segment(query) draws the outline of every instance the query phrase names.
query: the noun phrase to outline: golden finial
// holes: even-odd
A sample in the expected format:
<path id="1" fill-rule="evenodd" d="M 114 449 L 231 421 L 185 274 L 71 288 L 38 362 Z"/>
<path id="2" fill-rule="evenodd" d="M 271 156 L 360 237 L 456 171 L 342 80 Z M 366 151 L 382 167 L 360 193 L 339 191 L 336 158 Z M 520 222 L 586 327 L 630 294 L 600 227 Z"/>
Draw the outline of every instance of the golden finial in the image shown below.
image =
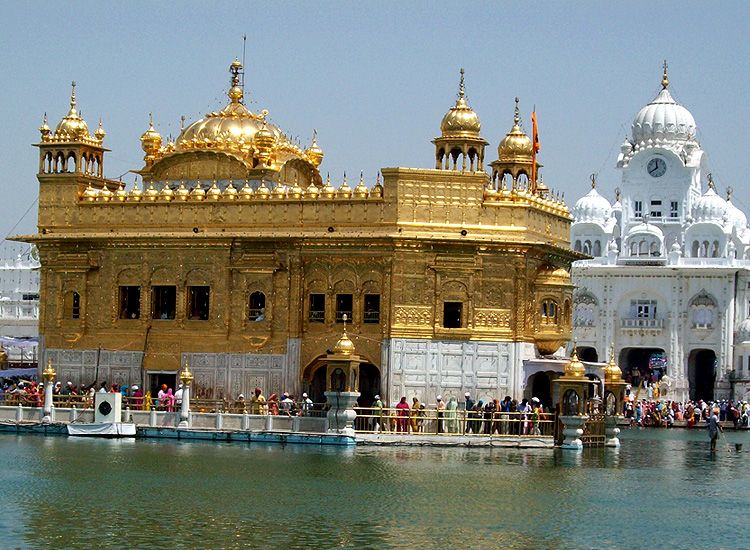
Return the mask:
<path id="1" fill-rule="evenodd" d="M 99 117 L 99 122 L 97 130 L 95 132 L 95 137 L 101 142 L 106 134 L 106 133 L 103 128 L 102 116 Z"/>
<path id="2" fill-rule="evenodd" d="M 76 82 L 72 80 L 72 88 L 70 102 L 71 109 L 73 109 L 77 106 L 75 90 L 76 86 Z"/>
<path id="3" fill-rule="evenodd" d="M 464 76 L 465 72 L 463 68 L 461 68 L 460 71 L 459 98 L 464 100 L 465 94 Z"/>
<path id="4" fill-rule="evenodd" d="M 663 69 L 663 77 L 661 83 L 663 89 L 667 89 L 669 85 L 668 72 L 668 65 L 666 60 L 664 60 Z"/>
<path id="5" fill-rule="evenodd" d="M 51 130 L 50 129 L 48 125 L 47 113 L 45 111 L 43 118 L 43 122 L 39 129 L 43 139 L 46 139 L 49 135 Z"/>
<path id="6" fill-rule="evenodd" d="M 343 327 L 343 333 L 340 339 L 336 343 L 333 348 L 333 353 L 349 356 L 356 350 L 353 343 L 348 336 L 346 330 L 346 323 L 348 319 L 348 315 L 344 313 L 342 317 Z"/>
<path id="7" fill-rule="evenodd" d="M 56 374 L 55 370 L 52 364 L 52 359 L 48 358 L 47 365 L 42 374 L 45 381 L 50 382 L 55 378 Z"/>
<path id="8" fill-rule="evenodd" d="M 590 176 L 592 190 L 596 188 L 596 173 L 592 173 Z"/>
<path id="9" fill-rule="evenodd" d="M 514 124 L 517 125 L 520 123 L 520 118 L 519 101 L 519 97 L 515 97 L 515 101 L 514 120 Z"/>
<path id="10" fill-rule="evenodd" d="M 180 379 L 185 386 L 189 385 L 192 381 L 194 377 L 192 373 L 190 372 L 188 359 L 186 358 L 184 363 L 184 367 L 180 374 Z"/>

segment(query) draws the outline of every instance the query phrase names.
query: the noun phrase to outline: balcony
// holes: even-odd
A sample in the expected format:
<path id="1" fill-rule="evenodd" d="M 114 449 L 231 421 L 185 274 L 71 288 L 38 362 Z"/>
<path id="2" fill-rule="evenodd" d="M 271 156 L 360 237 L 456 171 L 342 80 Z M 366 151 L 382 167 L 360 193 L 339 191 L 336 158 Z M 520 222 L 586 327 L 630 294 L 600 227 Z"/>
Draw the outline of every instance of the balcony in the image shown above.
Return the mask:
<path id="1" fill-rule="evenodd" d="M 626 318 L 621 320 L 621 327 L 624 329 L 642 329 L 661 330 L 664 326 L 664 319 L 646 318 Z"/>

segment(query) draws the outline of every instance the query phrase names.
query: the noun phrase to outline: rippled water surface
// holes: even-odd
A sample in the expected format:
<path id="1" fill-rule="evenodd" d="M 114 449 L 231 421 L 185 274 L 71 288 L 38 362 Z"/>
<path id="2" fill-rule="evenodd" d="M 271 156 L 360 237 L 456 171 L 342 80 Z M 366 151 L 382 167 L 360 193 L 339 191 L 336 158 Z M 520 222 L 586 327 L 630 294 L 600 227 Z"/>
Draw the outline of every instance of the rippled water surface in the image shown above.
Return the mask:
<path id="1" fill-rule="evenodd" d="M 57 437 L 0 435 L 0 548 L 299 548 L 415 548 L 626 548 L 652 546 L 679 548 L 744 548 L 749 546 L 748 511 L 750 500 L 750 435 L 729 433 L 719 443 L 719 453 L 710 457 L 705 431 L 624 431 L 622 449 L 592 449 L 587 451 L 360 447 L 353 450 L 298 446 L 247 445 L 145 440 L 98 440 Z M 743 442 L 743 452 L 736 452 L 734 442 Z"/>

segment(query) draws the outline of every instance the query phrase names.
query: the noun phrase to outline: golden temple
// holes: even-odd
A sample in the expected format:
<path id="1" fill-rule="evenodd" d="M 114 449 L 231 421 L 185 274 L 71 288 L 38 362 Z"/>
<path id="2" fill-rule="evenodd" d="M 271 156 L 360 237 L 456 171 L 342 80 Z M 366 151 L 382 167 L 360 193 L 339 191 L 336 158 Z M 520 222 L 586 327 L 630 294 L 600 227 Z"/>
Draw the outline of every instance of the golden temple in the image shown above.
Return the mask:
<path id="1" fill-rule="evenodd" d="M 435 138 L 435 168 L 384 168 L 375 182 L 333 182 L 319 174 L 324 155 L 315 135 L 304 150 L 267 120 L 267 111 L 251 112 L 244 103 L 241 62 L 231 63 L 227 106 L 184 127 L 178 137 L 165 143 L 151 121 L 141 139 L 145 164 L 136 171 L 143 180 L 127 190 L 122 182 L 104 177 L 105 133 L 101 123 L 92 136 L 79 113 L 74 85 L 68 113 L 52 132 L 45 120 L 40 129 L 38 234 L 15 237 L 38 246 L 41 264 L 40 336 L 44 354 L 53 360 L 62 380 L 174 386 L 180 365 L 189 360 L 198 396 L 235 396 L 260 386 L 268 393 L 309 391 L 317 401 L 322 393 L 321 359 L 340 337 L 344 315 L 351 320 L 348 333 L 363 361 L 360 387 L 365 401 L 377 392 L 392 401 L 402 395 L 462 395 L 466 390 L 481 398 L 520 394 L 523 385 L 522 360 L 554 352 L 571 337 L 571 285 L 568 268 L 577 255 L 569 243 L 571 216 L 564 202 L 544 185 L 531 179 L 537 166 L 532 141 L 522 130 L 517 99 L 512 129 L 500 142 L 490 172 L 485 171 L 485 145 L 479 119 L 466 100 L 463 69 L 457 99 L 441 121 L 441 135 Z"/>

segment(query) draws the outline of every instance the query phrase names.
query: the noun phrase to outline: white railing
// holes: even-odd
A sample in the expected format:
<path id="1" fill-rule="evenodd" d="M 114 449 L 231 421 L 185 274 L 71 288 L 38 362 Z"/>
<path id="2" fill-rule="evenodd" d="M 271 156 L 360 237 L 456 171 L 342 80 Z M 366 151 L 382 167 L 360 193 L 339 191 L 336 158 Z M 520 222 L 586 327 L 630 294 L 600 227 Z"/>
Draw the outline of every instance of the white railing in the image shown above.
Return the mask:
<path id="1" fill-rule="evenodd" d="M 662 329 L 664 325 L 663 319 L 645 318 L 627 318 L 622 320 L 622 328 L 641 328 L 658 329 Z"/>

